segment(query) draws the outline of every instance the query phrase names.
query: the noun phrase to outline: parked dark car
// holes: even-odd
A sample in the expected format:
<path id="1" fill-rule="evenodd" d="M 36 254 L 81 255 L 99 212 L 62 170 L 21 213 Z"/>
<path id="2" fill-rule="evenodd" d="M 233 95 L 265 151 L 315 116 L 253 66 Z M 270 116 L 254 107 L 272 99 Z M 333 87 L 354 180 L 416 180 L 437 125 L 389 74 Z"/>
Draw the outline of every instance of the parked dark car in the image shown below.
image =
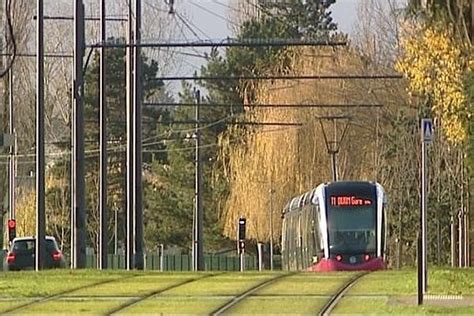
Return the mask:
<path id="1" fill-rule="evenodd" d="M 35 268 L 35 237 L 16 237 L 12 242 L 9 248 L 9 251 L 4 260 L 4 270 L 7 271 L 33 269 Z M 54 237 L 46 236 L 46 256 L 44 266 L 46 268 L 65 268 L 66 264 L 62 253 L 59 249 Z"/>

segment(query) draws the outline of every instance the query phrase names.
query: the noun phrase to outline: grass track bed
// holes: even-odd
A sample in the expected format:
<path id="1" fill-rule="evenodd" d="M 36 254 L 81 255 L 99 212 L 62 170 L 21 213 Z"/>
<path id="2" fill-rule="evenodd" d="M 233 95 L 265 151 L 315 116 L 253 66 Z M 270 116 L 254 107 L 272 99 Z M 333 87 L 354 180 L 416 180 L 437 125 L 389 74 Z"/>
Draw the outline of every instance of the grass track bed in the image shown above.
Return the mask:
<path id="1" fill-rule="evenodd" d="M 161 314 L 159 313 L 168 314 L 206 314 L 222 305 L 230 299 L 230 297 L 217 296 L 213 297 L 209 296 L 199 297 L 189 296 L 191 297 L 158 297 L 147 300 L 133 306 L 126 310 L 126 314 Z"/>
<path id="2" fill-rule="evenodd" d="M 233 307 L 225 313 L 228 314 L 252 314 L 256 315 L 269 314 L 274 314 L 299 315 L 303 314 L 310 315 L 315 315 L 322 307 L 327 300 L 327 298 L 319 297 L 289 297 L 281 296 L 267 297 L 251 296 Z"/>
<path id="3" fill-rule="evenodd" d="M 285 276 L 246 297 L 226 312 L 226 314 L 249 314 L 253 315 L 268 314 L 316 314 L 338 287 L 355 274 L 348 272 L 318 274 L 305 272 L 289 275 L 282 271 L 268 272 L 227 272 L 223 273 L 201 272 L 164 272 L 136 271 L 55 270 L 51 271 L 5 272 L 0 274 L 0 313 L 53 295 L 65 293 L 46 301 L 29 305 L 15 314 L 106 314 L 150 294 L 157 294 L 124 310 L 122 314 L 209 314 L 244 292 L 264 282 L 280 276 Z M 462 295 L 462 300 L 443 301 L 425 300 L 425 305 L 418 307 L 416 303 L 417 284 L 416 270 L 386 271 L 376 272 L 366 275 L 348 291 L 334 312 L 353 314 L 430 314 L 434 313 L 474 315 L 474 269 L 452 269 L 428 268 L 428 295 Z M 188 280 L 193 281 L 160 293 L 160 291 Z M 85 288 L 71 291 L 81 286 Z"/>
<path id="4" fill-rule="evenodd" d="M 324 275 L 312 273 L 300 273 L 302 274 L 293 275 L 282 279 L 260 290 L 255 294 L 260 295 L 316 295 L 328 295 L 335 292 L 340 286 L 354 274 L 352 273 L 341 273 Z"/>
<path id="5" fill-rule="evenodd" d="M 123 276 L 116 273 L 106 273 L 102 274 L 97 272 L 85 271 L 55 270 L 39 272 L 29 271 L 2 273 L 0 280 L 0 295 L 3 297 L 29 297 L 48 296 L 98 282 L 117 279 Z"/>
<path id="6" fill-rule="evenodd" d="M 255 273 L 251 274 L 243 273 L 245 274 L 233 273 L 231 274 L 225 274 L 219 275 L 194 282 L 166 291 L 161 294 L 163 296 L 173 296 L 177 295 L 181 296 L 186 295 L 190 296 L 203 295 L 203 294 L 211 296 L 220 295 L 236 295 L 241 293 L 266 280 L 276 277 L 279 273 L 260 273 L 262 274 Z"/>
<path id="7" fill-rule="evenodd" d="M 89 315 L 93 314 L 95 315 L 99 314 L 103 315 L 113 308 L 120 305 L 123 302 L 115 300 L 94 300 L 94 297 L 83 301 L 79 300 L 55 300 L 46 302 L 23 309 L 17 313 L 18 315 L 31 314 L 42 314 L 47 315 L 56 314 L 60 314 L 64 315 L 65 313 L 70 314 L 84 313 Z"/>
<path id="8" fill-rule="evenodd" d="M 162 275 L 156 274 L 142 275 L 127 279 L 121 280 L 84 289 L 78 291 L 74 291 L 71 295 L 84 296 L 86 295 L 91 296 L 110 296 L 111 294 L 119 296 L 141 296 L 147 293 L 166 288 L 184 281 L 199 277 L 199 274 L 176 274 L 172 275 L 166 274 Z"/>
<path id="9" fill-rule="evenodd" d="M 351 288 L 348 294 L 381 294 L 386 295 L 409 294 L 415 295 L 417 292 L 417 277 L 415 271 L 411 270 L 406 271 L 392 271 L 374 272 L 364 276 Z"/>
<path id="10" fill-rule="evenodd" d="M 2 312 L 12 308 L 23 304 L 27 302 L 28 301 L 1 301 L 0 304 L 0 313 L 4 313 Z"/>

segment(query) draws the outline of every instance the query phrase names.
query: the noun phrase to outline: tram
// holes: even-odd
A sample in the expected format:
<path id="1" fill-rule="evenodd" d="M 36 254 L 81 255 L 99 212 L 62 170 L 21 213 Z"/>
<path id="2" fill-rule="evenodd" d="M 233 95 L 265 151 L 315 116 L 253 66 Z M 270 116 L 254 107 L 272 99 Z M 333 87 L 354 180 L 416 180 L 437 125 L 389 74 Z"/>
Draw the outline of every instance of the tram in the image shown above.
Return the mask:
<path id="1" fill-rule="evenodd" d="M 350 270 L 377 270 L 385 268 L 386 230 L 386 218 L 385 209 L 387 199 L 383 188 L 379 183 L 366 181 L 338 181 L 321 184 L 312 190 L 294 198 L 285 206 L 282 216 L 282 238 L 281 242 L 282 260 L 282 269 L 289 270 L 327 271 Z"/>

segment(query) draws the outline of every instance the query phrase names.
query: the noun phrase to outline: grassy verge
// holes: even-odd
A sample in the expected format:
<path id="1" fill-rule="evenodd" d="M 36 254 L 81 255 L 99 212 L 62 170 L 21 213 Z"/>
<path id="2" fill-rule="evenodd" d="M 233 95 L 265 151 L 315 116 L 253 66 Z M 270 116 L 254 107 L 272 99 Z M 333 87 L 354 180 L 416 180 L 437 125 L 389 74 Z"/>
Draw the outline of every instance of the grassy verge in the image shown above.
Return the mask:
<path id="1" fill-rule="evenodd" d="M 352 288 L 336 309 L 334 313 L 349 313 L 364 314 L 368 313 L 425 314 L 439 313 L 446 314 L 474 314 L 474 269 L 452 269 L 428 268 L 428 295 L 462 295 L 466 301 L 433 300 L 425 300 L 422 306 L 417 306 L 417 271 L 413 269 L 409 270 L 375 272 L 365 277 Z"/>

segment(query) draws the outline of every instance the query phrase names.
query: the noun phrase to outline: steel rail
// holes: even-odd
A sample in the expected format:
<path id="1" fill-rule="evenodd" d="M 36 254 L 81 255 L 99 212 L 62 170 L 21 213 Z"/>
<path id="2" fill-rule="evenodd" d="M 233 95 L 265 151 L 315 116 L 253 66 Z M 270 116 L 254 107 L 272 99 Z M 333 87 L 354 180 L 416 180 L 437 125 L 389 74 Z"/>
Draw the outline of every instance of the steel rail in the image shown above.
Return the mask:
<path id="1" fill-rule="evenodd" d="M 181 286 L 187 284 L 204 279 L 218 275 L 223 273 L 214 273 L 212 274 L 206 275 L 195 278 L 188 279 L 169 286 L 162 289 L 156 290 L 148 293 L 148 294 L 139 297 L 123 304 L 113 309 L 106 314 L 108 315 L 114 315 L 120 312 L 122 312 L 146 300 L 151 298 L 164 292 Z"/>
<path id="2" fill-rule="evenodd" d="M 323 316 L 328 316 L 332 312 L 339 302 L 344 296 L 347 291 L 363 276 L 369 273 L 370 272 L 367 271 L 359 273 L 358 274 L 351 278 L 339 288 L 335 294 L 329 299 L 318 314 L 318 315 Z"/>
<path id="3" fill-rule="evenodd" d="M 53 300 L 58 299 L 68 294 L 70 294 L 76 291 L 83 290 L 88 288 L 102 285 L 118 281 L 122 281 L 128 279 L 139 276 L 141 274 L 136 274 L 138 275 L 133 275 L 129 276 L 121 277 L 109 280 L 104 280 L 81 286 L 65 290 L 61 292 L 51 295 L 39 298 L 21 305 L 15 306 L 11 308 L 1 311 L 1 314 L 4 315 L 9 314 L 15 312 L 22 311 L 27 308 L 31 307 L 33 305 L 44 303 Z"/>
<path id="4" fill-rule="evenodd" d="M 291 273 L 283 274 L 271 279 L 267 280 L 266 280 L 247 290 L 237 296 L 232 298 L 231 300 L 210 313 L 210 315 L 221 315 L 240 302 L 250 295 L 259 290 L 285 277 L 287 277 L 295 274 L 297 272 L 293 272 Z"/>

